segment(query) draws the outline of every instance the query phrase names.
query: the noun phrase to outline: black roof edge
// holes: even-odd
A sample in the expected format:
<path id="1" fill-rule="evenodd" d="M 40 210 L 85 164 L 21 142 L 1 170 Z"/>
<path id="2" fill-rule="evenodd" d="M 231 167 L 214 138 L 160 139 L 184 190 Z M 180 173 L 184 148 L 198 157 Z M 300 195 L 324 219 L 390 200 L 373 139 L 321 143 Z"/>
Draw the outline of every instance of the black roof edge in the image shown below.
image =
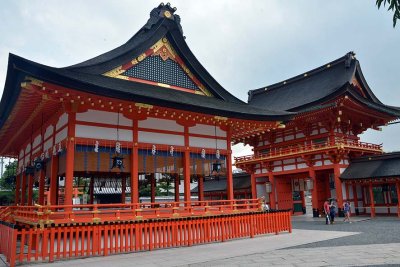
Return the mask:
<path id="1" fill-rule="evenodd" d="M 389 152 L 377 155 L 374 155 L 364 156 L 356 158 L 350 159 L 350 162 L 353 163 L 363 162 L 379 160 L 383 160 L 396 158 L 400 158 L 400 151 L 395 151 L 393 152 Z"/>
<path id="2" fill-rule="evenodd" d="M 9 53 L 9 58 L 8 63 L 6 80 L 4 89 L 0 103 L 0 129 L 3 127 L 17 100 L 19 96 L 21 89 L 20 83 L 23 81 L 23 76 L 18 74 L 14 75 L 14 72 L 16 72 L 16 67 L 13 61 L 13 54 Z"/>
<path id="3" fill-rule="evenodd" d="M 337 59 L 327 63 L 309 71 L 303 73 L 295 76 L 291 78 L 266 86 L 256 89 L 249 90 L 248 93 L 248 102 L 252 99 L 253 95 L 255 95 L 264 92 L 268 90 L 272 90 L 283 86 L 288 84 L 289 83 L 296 82 L 300 80 L 304 79 L 310 76 L 310 75 L 314 75 L 326 69 L 327 65 L 331 65 L 330 66 L 338 64 L 346 61 L 347 60 L 351 60 L 355 55 L 354 51 L 350 51 L 343 56 Z M 307 74 L 307 76 L 304 75 Z"/>
<path id="4" fill-rule="evenodd" d="M 103 96 L 113 97 L 118 99 L 131 100 L 134 95 L 134 102 L 143 102 L 154 105 L 162 106 L 170 108 L 176 108 L 176 102 L 165 101 L 161 104 L 160 99 L 141 95 L 135 95 L 129 92 L 117 91 L 109 88 L 91 84 L 67 77 L 61 74 L 56 72 L 59 69 L 54 69 L 34 62 L 10 53 L 10 63 L 13 65 L 12 72 L 7 73 L 7 80 L 9 76 L 13 76 L 15 70 L 19 71 L 18 75 L 25 76 L 32 76 L 42 80 L 56 84 L 56 85 L 67 86 L 73 89 L 93 94 L 93 93 L 98 94 L 101 92 Z M 252 114 L 248 113 L 234 112 L 227 110 L 216 109 L 208 107 L 203 107 L 199 111 L 199 106 L 195 106 L 187 103 L 178 103 L 182 109 L 196 112 L 228 117 L 232 118 L 250 120 L 273 121 L 283 121 L 288 120 L 295 114 L 290 112 L 282 112 L 283 114 L 276 115 L 272 114 Z M 7 95 L 4 95 L 1 102 L 9 106 L 10 111 L 16 101 L 11 104 L 10 100 Z M 158 91 L 161 89 L 157 86 L 139 83 L 138 85 L 147 88 L 157 88 Z M 4 92 L 11 90 L 12 85 L 11 80 Z M 249 105 L 245 103 L 232 103 L 230 104 Z M 260 109 L 260 112 L 266 112 L 269 110 Z M 122 80 L 117 80 L 120 82 L 133 82 Z M 215 99 L 215 100 L 224 102 L 223 100 Z M 19 83 L 15 84 L 18 88 Z M 19 90 L 16 95 L 17 97 L 19 94 Z M 22 75 L 21 73 L 25 73 L 27 75 Z M 9 117 L 4 114 L 5 118 Z M 17 66 L 18 63 L 22 66 Z M 1 105 L 0 110 L 3 108 Z"/>

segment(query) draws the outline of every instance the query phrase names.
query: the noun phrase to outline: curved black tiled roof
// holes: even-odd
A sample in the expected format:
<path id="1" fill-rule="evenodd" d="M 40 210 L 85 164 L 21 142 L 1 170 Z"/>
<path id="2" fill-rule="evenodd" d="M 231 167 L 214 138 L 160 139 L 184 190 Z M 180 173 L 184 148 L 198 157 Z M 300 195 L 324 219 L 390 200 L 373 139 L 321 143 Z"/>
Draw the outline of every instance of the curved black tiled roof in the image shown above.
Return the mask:
<path id="1" fill-rule="evenodd" d="M 385 112 L 396 117 L 400 117 L 400 109 L 397 107 L 393 107 L 385 105 L 375 96 L 369 87 L 362 73 L 360 65 L 353 52 L 349 52 L 345 56 L 305 73 L 275 84 L 258 89 L 248 91 L 248 103 L 253 106 L 264 107 L 275 110 L 301 112 L 319 104 L 325 103 L 342 94 L 349 94 L 359 101 L 374 109 Z M 363 91 L 366 97 L 362 97 L 351 84 L 354 77 L 360 82 Z"/>
<path id="2" fill-rule="evenodd" d="M 185 42 L 179 16 L 174 13 L 176 9 L 166 5 L 160 5 L 151 12 L 149 21 L 126 43 L 108 52 L 78 64 L 62 68 L 56 68 L 44 65 L 10 54 L 5 88 L 0 105 L 0 129 L 7 119 L 17 99 L 21 89 L 20 84 L 27 75 L 43 81 L 77 90 L 104 96 L 161 106 L 233 118 L 266 121 L 287 121 L 293 113 L 282 111 L 275 111 L 250 105 L 236 98 L 221 86 L 207 71 L 194 56 Z M 109 77 L 102 74 L 124 64 L 143 53 L 163 37 L 166 37 L 189 69 L 211 93 L 215 97 L 209 97 L 165 88 L 159 86 Z"/>
<path id="3" fill-rule="evenodd" d="M 360 179 L 378 178 L 389 177 L 400 177 L 400 152 L 394 152 L 381 155 L 367 156 L 359 158 L 352 160 L 350 164 L 346 169 L 340 176 L 341 180 Z"/>

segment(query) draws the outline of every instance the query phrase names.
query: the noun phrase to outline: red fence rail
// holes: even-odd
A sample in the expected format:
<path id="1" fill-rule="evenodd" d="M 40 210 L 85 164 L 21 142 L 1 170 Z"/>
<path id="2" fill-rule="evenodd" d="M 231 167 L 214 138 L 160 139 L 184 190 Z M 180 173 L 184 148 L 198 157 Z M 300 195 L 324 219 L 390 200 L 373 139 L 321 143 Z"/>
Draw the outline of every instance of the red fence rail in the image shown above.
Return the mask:
<path id="1" fill-rule="evenodd" d="M 291 224 L 290 211 L 269 213 L 255 212 L 213 216 L 141 220 L 136 221 L 106 224 L 96 224 L 61 226 L 45 228 L 32 228 L 14 229 L 13 225 L 4 223 L 0 225 L 0 253 L 4 254 L 10 266 L 24 263 L 46 261 L 51 262 L 62 259 L 96 256 L 105 256 L 118 253 L 142 251 L 165 248 L 187 246 L 212 242 L 221 242 L 232 239 L 272 233 L 277 234 L 284 231 L 291 232 L 292 228 Z"/>
<path id="2" fill-rule="evenodd" d="M 21 206 L 16 206 L 10 207 L 14 222 L 21 224 L 26 224 L 41 227 L 48 225 L 83 223 L 122 221 L 130 221 L 139 219 L 143 219 L 197 216 L 226 214 L 240 212 L 249 212 L 262 210 L 262 204 L 259 199 L 244 199 L 242 200 L 225 200 L 203 201 L 179 202 L 164 202 L 150 203 L 128 204 L 101 204 L 75 205 Z"/>
<path id="3" fill-rule="evenodd" d="M 367 151 L 382 152 L 382 145 L 368 143 L 351 140 L 344 140 L 338 141 L 336 140 L 335 142 L 315 143 L 316 144 L 299 145 L 283 148 L 275 148 L 271 149 L 268 153 L 260 153 L 253 155 L 240 156 L 234 158 L 236 164 L 245 163 L 251 161 L 263 160 L 264 159 L 281 157 L 293 154 L 302 153 L 313 152 L 319 150 L 329 149 L 336 148 L 347 148 L 356 150 Z"/>

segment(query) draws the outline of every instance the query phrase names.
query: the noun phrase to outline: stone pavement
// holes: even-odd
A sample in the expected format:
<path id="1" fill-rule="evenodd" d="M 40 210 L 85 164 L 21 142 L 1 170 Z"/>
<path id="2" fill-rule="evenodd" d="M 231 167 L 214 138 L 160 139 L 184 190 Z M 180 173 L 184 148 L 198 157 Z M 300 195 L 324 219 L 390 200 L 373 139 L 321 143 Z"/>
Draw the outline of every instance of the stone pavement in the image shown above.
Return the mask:
<path id="1" fill-rule="evenodd" d="M 245 239 L 188 247 L 158 250 L 147 252 L 124 254 L 105 257 L 96 257 L 81 259 L 56 262 L 51 264 L 34 264 L 30 266 L 45 266 L 49 267 L 74 266 L 84 265 L 85 267 L 120 266 L 390 266 L 400 266 L 400 245 L 398 231 L 400 231 L 400 220 L 396 218 L 389 219 L 385 218 L 370 220 L 363 218 L 357 218 L 353 224 L 345 224 L 339 221 L 334 225 L 325 225 L 323 221 L 318 219 L 311 221 L 306 217 L 295 218 L 293 223 L 294 227 L 292 234 L 269 235 L 261 236 L 251 239 Z M 386 240 L 383 236 L 389 236 Z"/>

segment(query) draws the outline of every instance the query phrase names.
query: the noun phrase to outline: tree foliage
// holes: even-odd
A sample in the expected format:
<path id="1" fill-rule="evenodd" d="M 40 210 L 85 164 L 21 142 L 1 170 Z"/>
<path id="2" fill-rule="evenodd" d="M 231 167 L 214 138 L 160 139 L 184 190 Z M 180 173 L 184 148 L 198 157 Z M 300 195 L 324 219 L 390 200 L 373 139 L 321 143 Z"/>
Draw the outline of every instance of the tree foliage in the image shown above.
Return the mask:
<path id="1" fill-rule="evenodd" d="M 11 162 L 5 166 L 5 170 L 0 179 L 0 185 L 1 189 L 11 190 L 15 190 L 16 177 L 17 161 L 12 161 L 14 162 Z"/>
<path id="2" fill-rule="evenodd" d="M 393 17 L 393 27 L 397 26 L 396 25 L 397 20 L 400 20 L 400 0 L 376 0 L 376 4 L 379 10 L 382 5 L 382 3 L 384 7 L 388 6 L 388 12 L 389 10 L 394 12 Z"/>

